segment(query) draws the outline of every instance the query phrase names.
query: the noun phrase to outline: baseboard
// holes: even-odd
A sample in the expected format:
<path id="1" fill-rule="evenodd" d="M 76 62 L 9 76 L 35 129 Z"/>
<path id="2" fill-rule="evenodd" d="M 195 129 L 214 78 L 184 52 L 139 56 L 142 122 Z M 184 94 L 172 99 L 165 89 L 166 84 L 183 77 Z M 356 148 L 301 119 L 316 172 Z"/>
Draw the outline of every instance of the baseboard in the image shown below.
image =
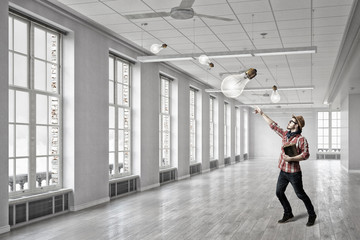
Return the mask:
<path id="1" fill-rule="evenodd" d="M 178 180 L 182 180 L 188 178 L 190 178 L 190 173 L 189 175 L 185 175 L 181 177 L 178 177 Z"/>
<path id="2" fill-rule="evenodd" d="M 348 170 L 349 173 L 360 173 L 360 170 Z"/>
<path id="3" fill-rule="evenodd" d="M 70 211 L 77 211 L 81 210 L 94 206 L 104 203 L 105 203 L 110 201 L 110 197 L 105 197 L 105 198 L 82 204 L 74 206 L 70 206 Z"/>
<path id="4" fill-rule="evenodd" d="M 7 225 L 0 227 L 0 234 L 5 233 L 10 231 L 10 225 Z"/>
<path id="5" fill-rule="evenodd" d="M 140 187 L 140 192 L 142 192 L 150 189 L 155 188 L 160 186 L 160 183 L 155 183 L 157 184 L 153 184 L 145 187 Z"/>
<path id="6" fill-rule="evenodd" d="M 204 169 L 206 170 L 202 170 L 201 173 L 204 173 L 202 174 L 210 172 L 212 170 L 208 169 Z"/>

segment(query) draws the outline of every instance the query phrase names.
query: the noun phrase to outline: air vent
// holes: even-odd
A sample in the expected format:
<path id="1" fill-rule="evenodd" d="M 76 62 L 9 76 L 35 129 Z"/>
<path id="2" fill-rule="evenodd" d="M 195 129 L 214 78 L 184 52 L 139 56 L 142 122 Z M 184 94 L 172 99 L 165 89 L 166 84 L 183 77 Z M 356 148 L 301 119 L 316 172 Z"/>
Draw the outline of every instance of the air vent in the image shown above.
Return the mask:
<path id="1" fill-rule="evenodd" d="M 11 227 L 15 227 L 19 225 L 23 225 L 33 221 L 37 219 L 42 219 L 50 217 L 53 215 L 61 213 L 68 211 L 68 195 L 70 191 L 59 194 L 55 195 L 47 194 L 47 196 L 41 197 L 33 196 L 19 200 L 18 199 L 9 201 L 9 224 Z"/>
<path id="2" fill-rule="evenodd" d="M 210 161 L 210 170 L 213 170 L 218 168 L 218 160 L 214 160 Z"/>
<path id="3" fill-rule="evenodd" d="M 240 155 L 236 155 L 235 158 L 235 162 L 240 162 Z"/>
<path id="4" fill-rule="evenodd" d="M 120 180 L 116 182 L 112 181 L 109 185 L 109 194 L 110 198 L 114 198 L 119 196 L 123 196 L 137 191 L 137 178 L 133 178 L 131 179 L 118 179 Z"/>
<path id="5" fill-rule="evenodd" d="M 165 184 L 163 183 L 171 182 L 175 180 L 175 170 L 177 169 L 170 169 L 168 170 L 162 170 L 159 174 L 159 178 L 160 184 Z"/>
<path id="6" fill-rule="evenodd" d="M 231 163 L 231 159 L 232 158 L 228 157 L 224 159 L 224 164 L 226 165 L 230 165 Z"/>
<path id="7" fill-rule="evenodd" d="M 317 158 L 315 159 L 324 159 L 333 160 L 331 159 L 335 160 L 336 158 L 336 160 L 340 159 L 341 155 L 338 153 L 318 153 L 316 154 Z"/>
<path id="8" fill-rule="evenodd" d="M 190 168 L 190 175 L 193 176 L 191 175 L 196 175 L 201 173 L 201 163 L 196 163 L 198 164 L 191 165 Z"/>

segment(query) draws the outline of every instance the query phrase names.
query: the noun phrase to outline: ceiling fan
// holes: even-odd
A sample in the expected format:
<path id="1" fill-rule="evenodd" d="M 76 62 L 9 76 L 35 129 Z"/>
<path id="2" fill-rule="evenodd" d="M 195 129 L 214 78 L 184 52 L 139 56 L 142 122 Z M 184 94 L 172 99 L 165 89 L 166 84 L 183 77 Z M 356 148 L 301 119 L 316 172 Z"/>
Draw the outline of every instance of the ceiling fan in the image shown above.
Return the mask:
<path id="1" fill-rule="evenodd" d="M 169 11 L 171 12 L 162 12 L 146 13 L 134 14 L 124 15 L 124 17 L 130 20 L 139 19 L 149 18 L 166 17 L 170 16 L 171 17 L 178 20 L 184 20 L 193 18 L 195 16 L 206 18 L 215 19 L 225 21 L 233 21 L 233 19 L 215 16 L 202 14 L 195 13 L 192 7 L 192 4 L 193 6 L 195 0 L 182 0 L 179 6 L 175 7 L 174 7 Z"/>

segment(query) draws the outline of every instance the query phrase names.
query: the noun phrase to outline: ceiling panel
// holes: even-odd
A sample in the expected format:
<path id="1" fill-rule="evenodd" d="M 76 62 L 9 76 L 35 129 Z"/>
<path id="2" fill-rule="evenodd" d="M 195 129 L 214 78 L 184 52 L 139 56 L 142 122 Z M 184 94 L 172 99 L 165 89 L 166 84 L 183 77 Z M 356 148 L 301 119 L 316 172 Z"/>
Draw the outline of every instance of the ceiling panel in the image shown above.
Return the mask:
<path id="1" fill-rule="evenodd" d="M 316 89 L 303 92 L 299 91 L 282 92 L 282 102 L 298 101 L 308 102 L 312 100 L 316 102 L 315 106 L 322 107 L 322 103 L 329 81 L 348 19 L 353 0 L 314 0 L 310 1 L 286 0 L 194 0 L 193 9 L 198 13 L 229 18 L 234 20 L 229 22 L 215 19 L 194 17 L 186 20 L 177 20 L 170 17 L 159 17 L 127 20 L 123 15 L 142 13 L 171 12 L 171 8 L 179 6 L 181 0 L 169 0 L 165 1 L 153 0 L 103 0 L 99 1 L 91 0 L 59 0 L 64 4 L 78 12 L 78 16 L 84 19 L 90 19 L 117 33 L 131 42 L 148 50 L 153 43 L 167 43 L 169 47 L 157 54 L 159 55 L 214 52 L 219 51 L 239 51 L 243 50 L 293 47 L 316 46 L 318 50 L 316 54 L 238 58 L 212 59 L 216 66 L 210 70 L 196 60 L 171 62 L 170 64 L 179 68 L 215 88 L 219 88 L 225 72 L 236 72 L 253 67 L 258 70 L 258 76 L 248 83 L 247 87 L 267 87 L 271 89 L 271 85 L 288 86 L 295 86 L 314 85 Z M 269 98 L 244 92 L 237 100 L 249 103 L 269 102 Z M 314 9 L 311 13 L 311 3 Z"/>

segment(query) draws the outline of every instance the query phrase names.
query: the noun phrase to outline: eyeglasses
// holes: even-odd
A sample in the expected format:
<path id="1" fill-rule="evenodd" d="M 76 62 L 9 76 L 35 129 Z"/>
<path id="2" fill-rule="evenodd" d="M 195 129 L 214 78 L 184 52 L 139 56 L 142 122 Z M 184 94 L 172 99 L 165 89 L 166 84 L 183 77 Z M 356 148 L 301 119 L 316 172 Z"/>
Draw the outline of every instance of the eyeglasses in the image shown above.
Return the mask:
<path id="1" fill-rule="evenodd" d="M 295 124 L 296 124 L 298 123 L 292 120 L 290 120 L 289 123 L 291 123 L 291 122 Z"/>

